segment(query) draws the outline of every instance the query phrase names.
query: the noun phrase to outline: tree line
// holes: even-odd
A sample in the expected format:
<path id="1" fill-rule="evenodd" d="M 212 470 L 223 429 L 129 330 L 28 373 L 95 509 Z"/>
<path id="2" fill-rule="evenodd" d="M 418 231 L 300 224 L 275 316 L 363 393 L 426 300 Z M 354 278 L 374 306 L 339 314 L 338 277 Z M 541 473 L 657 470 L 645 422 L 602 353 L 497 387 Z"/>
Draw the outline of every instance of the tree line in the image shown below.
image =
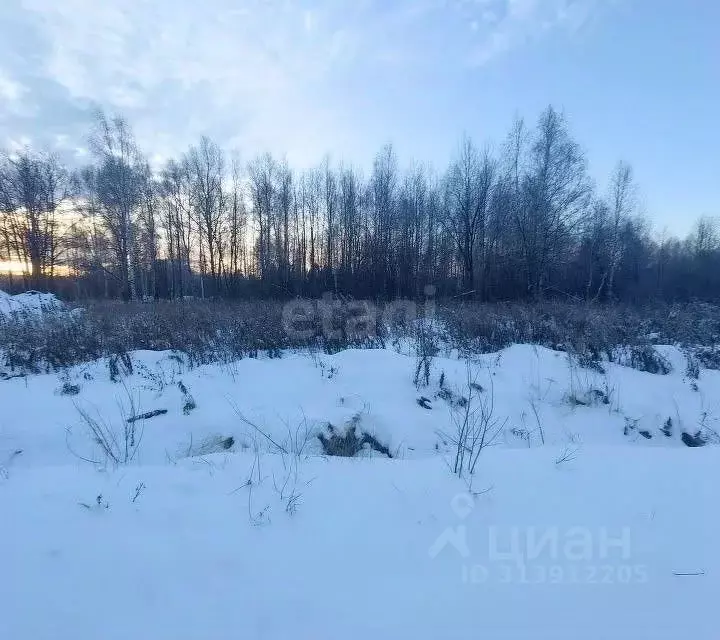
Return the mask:
<path id="1" fill-rule="evenodd" d="M 98 114 L 89 142 L 92 163 L 71 171 L 51 153 L 29 149 L 0 155 L 0 261 L 23 265 L 25 273 L 6 276 L 5 285 L 57 291 L 76 297 L 162 298 L 319 296 L 326 292 L 364 298 L 420 297 L 428 284 L 435 286 L 438 296 L 463 296 L 488 301 L 559 296 L 591 301 L 716 299 L 720 293 L 720 234 L 714 218 L 701 218 L 687 239 L 655 238 L 640 210 L 631 165 L 620 161 L 604 186 L 598 187 L 589 179 L 585 154 L 571 134 L 563 115 L 550 105 L 532 128 L 518 118 L 500 147 L 480 146 L 464 136 L 447 168 L 438 172 L 418 162 L 401 169 L 394 147 L 386 145 L 377 154 L 368 175 L 354 167 L 325 160 L 316 168 L 298 171 L 266 152 L 245 164 L 206 137 L 160 168 L 152 168 L 124 118 Z"/>

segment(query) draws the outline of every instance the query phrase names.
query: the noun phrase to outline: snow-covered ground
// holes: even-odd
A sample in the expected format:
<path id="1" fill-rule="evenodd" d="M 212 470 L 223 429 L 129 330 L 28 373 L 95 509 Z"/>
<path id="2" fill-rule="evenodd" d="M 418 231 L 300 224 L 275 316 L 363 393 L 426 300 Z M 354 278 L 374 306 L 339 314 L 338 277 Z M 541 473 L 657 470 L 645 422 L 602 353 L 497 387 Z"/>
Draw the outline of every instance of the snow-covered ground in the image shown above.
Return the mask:
<path id="1" fill-rule="evenodd" d="M 9 316 L 15 314 L 29 314 L 33 315 L 41 313 L 44 311 L 56 311 L 61 310 L 65 307 L 53 294 L 30 291 L 14 295 L 8 294 L 0 290 L 0 316 Z"/>
<path id="2" fill-rule="evenodd" d="M 215 436 L 234 437 L 235 448 L 274 448 L 247 420 L 278 444 L 307 432 L 310 453 L 322 453 L 316 435 L 330 424 L 341 429 L 355 418 L 362 430 L 372 434 L 399 458 L 412 459 L 445 454 L 452 430 L 451 414 L 463 397 L 469 396 L 467 362 L 456 358 L 434 358 L 428 387 L 417 390 L 413 383 L 415 358 L 389 350 L 347 350 L 334 355 L 285 354 L 281 359 L 244 359 L 229 365 L 208 365 L 189 369 L 181 355 L 168 352 L 133 352 L 131 376 L 121 360 L 102 360 L 61 373 L 14 378 L 0 383 L 0 451 L 24 450 L 15 465 L 42 466 L 75 462 L 77 455 L 97 459 L 101 452 L 92 443 L 78 409 L 115 429 L 121 429 L 127 417 L 157 410 L 168 411 L 137 426 L 143 432 L 137 462 L 156 465 L 182 456 Z M 528 345 L 517 345 L 497 353 L 474 358 L 469 376 L 478 398 L 493 399 L 495 416 L 504 423 L 501 445 L 517 448 L 532 448 L 544 444 L 559 446 L 612 445 L 682 447 L 681 434 L 702 431 L 712 438 L 720 428 L 720 371 L 701 370 L 699 380 L 687 379 L 685 356 L 673 347 L 660 348 L 674 368 L 668 375 L 652 374 L 605 362 L 605 374 L 577 366 L 566 354 Z M 189 398 L 195 408 L 185 407 Z"/>
<path id="3" fill-rule="evenodd" d="M 415 357 L 391 350 L 347 350 L 334 355 L 287 353 L 278 359 L 245 359 L 232 364 L 190 368 L 181 355 L 168 352 L 134 352 L 131 369 L 121 359 L 101 360 L 65 372 L 0 381 L 0 567 L 0 638 L 478 638 L 717 638 L 719 627 L 714 609 L 720 589 L 720 516 L 717 507 L 720 449 L 713 445 L 720 415 L 720 372 L 701 370 L 698 378 L 688 378 L 686 357 L 674 347 L 659 348 L 673 371 L 661 376 L 605 362 L 605 374 L 578 366 L 566 354 L 528 345 L 516 345 L 501 352 L 475 357 L 469 365 L 456 357 L 433 358 L 428 387 L 414 386 Z M 453 417 L 472 393 L 502 429 L 496 445 L 483 451 L 471 489 L 451 473 Z M 328 434 L 328 423 L 341 433 L 349 424 L 375 437 L 391 454 L 348 459 L 323 456 L 318 434 Z M 129 465 L 110 464 L 90 434 L 90 420 L 107 433 L 122 434 L 133 414 L 166 412 L 135 423 L 133 458 Z M 702 434 L 709 446 L 693 449 L 682 442 L 682 434 Z"/>
<path id="4" fill-rule="evenodd" d="M 295 513 L 290 513 L 272 484 L 282 485 L 285 472 L 277 456 L 227 455 L 169 465 L 136 466 L 111 475 L 75 465 L 13 471 L 0 490 L 3 579 L 0 583 L 0 630 L 3 638 L 191 638 L 541 638 L 603 640 L 610 638 L 717 638 L 716 595 L 720 592 L 717 499 L 718 450 L 652 450 L 615 447 L 584 450 L 571 465 L 555 465 L 556 449 L 489 451 L 476 486 L 488 491 L 472 500 L 438 459 L 415 461 L 312 459 L 302 462 L 295 491 L 300 495 Z M 674 575 L 703 571 L 705 576 Z"/>

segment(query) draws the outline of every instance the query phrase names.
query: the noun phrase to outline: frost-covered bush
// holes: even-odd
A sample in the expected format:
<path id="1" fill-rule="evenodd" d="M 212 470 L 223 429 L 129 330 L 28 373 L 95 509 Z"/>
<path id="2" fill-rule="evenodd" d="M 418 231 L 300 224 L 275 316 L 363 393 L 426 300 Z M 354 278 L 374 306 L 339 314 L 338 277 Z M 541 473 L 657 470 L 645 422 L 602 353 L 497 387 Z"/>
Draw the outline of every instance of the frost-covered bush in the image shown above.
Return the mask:
<path id="1" fill-rule="evenodd" d="M 286 348 L 313 348 L 330 354 L 348 348 L 374 348 L 407 338 L 413 339 L 417 325 L 402 313 L 387 319 L 380 303 L 370 315 L 358 301 L 335 300 L 312 303 L 316 312 L 303 322 L 302 331 L 288 331 L 283 321 L 284 301 L 264 300 L 247 301 L 201 300 L 137 302 L 101 301 L 84 303 L 84 311 L 62 307 L 46 309 L 41 313 L 26 311 L 0 315 L 0 375 L 52 371 L 83 362 L 137 350 L 173 350 L 184 354 L 189 367 L 210 362 L 229 362 L 263 352 L 277 356 Z M 704 304 L 637 306 L 624 305 L 600 305 L 550 300 L 537 302 L 490 303 L 436 301 L 431 346 L 446 354 L 454 349 L 463 354 L 494 352 L 515 343 L 530 343 L 574 353 L 580 366 L 599 370 L 619 346 L 638 346 L 634 363 L 650 369 L 653 363 L 642 364 L 652 344 L 677 344 L 692 352 L 704 368 L 720 368 L 720 306 Z M 419 372 L 424 382 L 426 367 L 424 361 Z"/>
<path id="2" fill-rule="evenodd" d="M 638 305 L 622 304 L 589 305 L 585 303 L 548 300 L 536 302 L 487 303 L 468 302 L 453 304 L 438 303 L 437 316 L 447 328 L 447 335 L 453 347 L 489 353 L 515 343 L 531 343 L 585 355 L 590 360 L 600 362 L 609 357 L 613 349 L 621 345 L 674 344 L 689 345 L 702 348 L 709 360 L 714 359 L 720 367 L 720 306 L 703 303 Z"/>
<path id="3" fill-rule="evenodd" d="M 421 318 L 415 323 L 414 334 L 414 342 L 416 362 L 413 382 L 417 388 L 426 387 L 429 385 L 432 362 L 433 358 L 437 355 L 438 351 L 436 332 L 430 319 Z"/>
<path id="4" fill-rule="evenodd" d="M 349 426 L 344 431 L 340 431 L 331 425 L 327 425 L 327 433 L 318 433 L 318 438 L 321 444 L 323 452 L 326 456 L 347 457 L 355 457 L 364 451 L 375 451 L 389 458 L 393 457 L 388 448 L 380 443 L 374 436 L 366 432 L 362 432 L 358 434 L 355 426 Z"/>
<path id="5" fill-rule="evenodd" d="M 714 370 L 720 370 L 720 345 L 704 346 L 696 346 L 698 345 L 688 347 L 688 358 L 692 358 L 705 369 Z"/>
<path id="6" fill-rule="evenodd" d="M 669 361 L 656 350 L 654 346 L 647 344 L 625 346 L 616 348 L 612 353 L 612 357 L 613 361 L 624 366 L 631 367 L 639 371 L 655 374 L 666 375 L 672 371 L 672 367 Z"/>
<path id="7" fill-rule="evenodd" d="M 69 396 L 74 396 L 80 394 L 80 386 L 69 381 L 65 381 L 60 389 L 60 395 Z"/>
<path id="8" fill-rule="evenodd" d="M 698 380 L 700 376 L 700 363 L 698 359 L 691 353 L 686 353 L 686 369 L 685 373 L 687 377 L 692 380 Z"/>
<path id="9" fill-rule="evenodd" d="M 358 413 L 345 425 L 343 429 L 338 429 L 331 424 L 327 425 L 325 432 L 321 432 L 317 436 L 322 448 L 323 453 L 328 456 L 343 457 L 356 457 L 364 452 L 376 452 L 389 458 L 393 457 L 388 447 L 382 444 L 373 434 L 361 429 L 362 414 Z"/>

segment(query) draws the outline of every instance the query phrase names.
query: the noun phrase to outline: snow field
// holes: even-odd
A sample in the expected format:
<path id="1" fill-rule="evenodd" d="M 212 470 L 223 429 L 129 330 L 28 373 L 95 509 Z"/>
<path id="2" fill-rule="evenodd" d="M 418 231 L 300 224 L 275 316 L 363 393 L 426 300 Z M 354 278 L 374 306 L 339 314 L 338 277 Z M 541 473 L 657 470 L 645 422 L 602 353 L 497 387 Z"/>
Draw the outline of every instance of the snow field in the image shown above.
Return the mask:
<path id="1" fill-rule="evenodd" d="M 416 389 L 412 382 L 415 358 L 388 350 L 349 350 L 333 355 L 284 354 L 280 359 L 245 359 L 231 365 L 190 368 L 177 353 L 133 352 L 131 373 L 123 362 L 97 361 L 65 372 L 0 381 L 0 550 L 0 638 L 36 640 L 56 638 L 403 638 L 571 638 L 717 638 L 715 606 L 720 588 L 720 517 L 715 507 L 720 457 L 718 447 L 687 448 L 680 433 L 715 430 L 720 374 L 702 369 L 698 380 L 687 379 L 685 355 L 671 346 L 660 349 L 673 368 L 665 377 L 605 363 L 605 374 L 577 367 L 566 354 L 518 344 L 499 353 L 474 357 L 470 366 L 456 358 L 434 358 L 429 387 Z M 484 395 L 491 394 L 503 429 L 499 444 L 483 451 L 471 488 L 451 473 L 451 411 L 467 390 L 468 374 Z M 128 465 L 115 466 L 103 458 L 78 408 L 121 435 L 130 415 L 164 409 L 167 413 L 137 422 L 137 454 Z M 389 447 L 393 460 L 376 455 L 350 459 L 323 456 L 317 434 L 353 423 Z"/>

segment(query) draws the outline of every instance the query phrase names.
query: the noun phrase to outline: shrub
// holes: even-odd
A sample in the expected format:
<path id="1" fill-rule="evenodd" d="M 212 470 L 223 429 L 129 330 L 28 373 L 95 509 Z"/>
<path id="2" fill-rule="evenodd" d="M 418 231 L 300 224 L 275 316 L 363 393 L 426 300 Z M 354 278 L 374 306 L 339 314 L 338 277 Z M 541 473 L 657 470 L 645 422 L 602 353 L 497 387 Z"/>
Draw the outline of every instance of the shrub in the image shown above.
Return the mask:
<path id="1" fill-rule="evenodd" d="M 93 443 L 99 450 L 100 458 L 81 455 L 74 451 L 68 442 L 71 452 L 81 459 L 94 464 L 105 464 L 110 463 L 116 466 L 130 464 L 138 455 L 144 432 L 143 420 L 132 418 L 138 414 L 130 391 L 126 389 L 127 405 L 120 404 L 120 426 L 105 420 L 103 416 L 98 413 L 93 414 L 76 403 L 75 407 L 88 435 Z"/>
<path id="2" fill-rule="evenodd" d="M 649 344 L 634 345 L 615 348 L 611 356 L 615 362 L 624 366 L 628 366 L 637 370 L 653 374 L 666 375 L 672 371 L 672 367 L 669 361 L 656 350 L 655 347 Z"/>
<path id="3" fill-rule="evenodd" d="M 695 356 L 690 353 L 686 353 L 686 358 L 687 362 L 686 367 L 686 376 L 690 379 L 695 381 L 699 379 L 700 375 L 700 364 L 698 360 Z"/>
<path id="4" fill-rule="evenodd" d="M 704 368 L 710 370 L 720 370 L 720 345 L 712 345 L 710 346 L 694 346 L 689 348 L 689 351 L 692 357 Z"/>
<path id="5" fill-rule="evenodd" d="M 370 450 L 375 451 L 389 458 L 393 457 L 388 447 L 379 442 L 375 436 L 365 431 L 357 432 L 360 421 L 360 413 L 353 417 L 344 430 L 340 431 L 330 424 L 327 425 L 326 433 L 319 433 L 317 437 L 320 442 L 324 454 L 329 456 L 342 457 L 355 457 L 364 450 Z"/>
<path id="6" fill-rule="evenodd" d="M 63 384 L 60 390 L 60 394 L 67 396 L 74 396 L 79 394 L 80 390 L 80 386 L 67 381 L 63 383 Z"/>
<path id="7" fill-rule="evenodd" d="M 131 356 L 126 352 L 121 352 L 111 355 L 108 361 L 109 377 L 112 382 L 118 382 L 121 377 L 132 375 L 133 371 L 133 366 Z"/>
<path id="8" fill-rule="evenodd" d="M 393 321 L 391 327 L 385 327 L 380 313 L 361 331 L 352 328 L 357 309 L 350 302 L 334 301 L 329 335 L 319 313 L 303 323 L 310 333 L 287 331 L 283 323 L 283 301 L 200 300 L 129 302 L 103 300 L 87 302 L 84 313 L 50 312 L 42 314 L 16 314 L 0 318 L 0 362 L 11 374 L 48 372 L 104 357 L 116 356 L 116 380 L 120 375 L 121 355 L 137 349 L 170 350 L 185 354 L 188 366 L 212 362 L 229 362 L 263 352 L 276 357 L 287 348 L 310 348 L 332 353 L 351 347 L 364 348 L 384 347 L 390 335 L 396 339 L 412 336 L 415 324 Z M 461 354 L 494 352 L 515 343 L 530 343 L 574 353 L 580 365 L 597 371 L 620 345 L 640 345 L 634 361 L 645 370 L 652 370 L 652 343 L 680 343 L 694 354 L 703 368 L 720 368 L 720 306 L 694 303 L 679 305 L 591 305 L 552 300 L 510 303 L 438 302 L 432 328 L 432 346 L 446 350 L 457 349 Z M 424 381 L 426 364 L 422 361 L 417 381 Z"/>
<path id="9" fill-rule="evenodd" d="M 481 453 L 487 447 L 494 445 L 503 433 L 508 419 L 501 420 L 495 413 L 495 397 L 491 379 L 491 387 L 486 394 L 477 390 L 482 389 L 475 380 L 470 362 L 466 361 L 466 387 L 467 397 L 462 397 L 464 403 L 455 405 L 451 413 L 451 424 L 450 431 L 446 436 L 446 440 L 452 443 L 454 450 L 454 459 L 451 467 L 454 474 L 468 482 L 469 488 L 472 489 L 472 482 Z"/>
<path id="10" fill-rule="evenodd" d="M 431 322 L 425 318 L 421 318 L 416 323 L 414 339 L 415 343 L 416 361 L 415 372 L 413 381 L 417 388 L 426 387 L 429 385 L 432 360 L 437 354 L 438 350 L 436 339 Z"/>
<path id="11" fill-rule="evenodd" d="M 601 374 L 606 374 L 605 367 L 603 366 L 601 356 L 597 353 L 588 348 L 587 348 L 582 351 L 573 353 L 578 366 L 595 372 Z"/>
<path id="12" fill-rule="evenodd" d="M 182 381 L 178 381 L 178 387 L 183 395 L 183 414 L 187 416 L 195 409 L 198 407 L 193 397 L 189 392 L 187 388 Z"/>

